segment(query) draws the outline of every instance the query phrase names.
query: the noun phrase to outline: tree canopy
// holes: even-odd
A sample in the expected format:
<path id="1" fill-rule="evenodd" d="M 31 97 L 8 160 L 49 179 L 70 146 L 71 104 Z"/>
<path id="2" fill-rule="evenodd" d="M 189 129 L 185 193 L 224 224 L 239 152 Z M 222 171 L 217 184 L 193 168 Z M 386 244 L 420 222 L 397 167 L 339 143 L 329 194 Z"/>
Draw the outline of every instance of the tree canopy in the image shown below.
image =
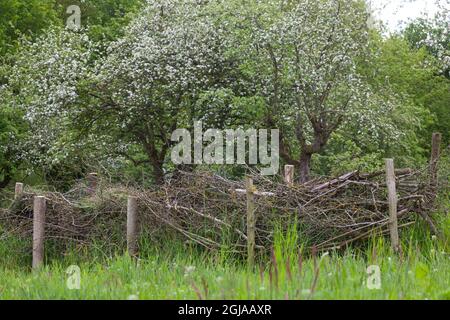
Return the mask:
<path id="1" fill-rule="evenodd" d="M 239 1 L 148 0 L 144 5 L 128 0 L 116 1 L 104 0 L 93 3 L 79 2 L 83 13 L 81 30 L 70 30 L 64 27 L 66 1 L 48 2 L 41 9 L 56 21 L 44 28 L 36 17 L 36 28 L 41 34 L 15 42 L 12 31 L 0 31 L 4 42 L 16 43 L 17 49 L 1 68 L 4 83 L 1 87 L 3 120 L 0 126 L 0 137 L 8 137 L 11 130 L 21 137 L 14 152 L 5 150 L 34 170 L 38 168 L 50 175 L 58 175 L 59 168 L 71 167 L 74 175 L 85 170 L 84 165 L 102 161 L 107 168 L 150 168 L 155 182 L 162 183 L 165 174 L 174 167 L 169 158 L 172 146 L 171 134 L 177 127 L 192 129 L 194 120 L 203 120 L 208 127 L 225 128 L 278 128 L 281 133 L 281 155 L 285 162 L 297 165 L 302 181 L 307 181 L 312 172 L 327 173 L 356 167 L 365 169 L 379 166 L 382 157 L 394 154 L 404 164 L 423 160 L 431 131 L 436 130 L 443 132 L 448 142 L 448 122 L 449 80 L 443 72 L 448 56 L 448 33 L 443 32 L 441 19 L 430 25 L 416 21 L 401 34 L 385 38 L 367 23 L 369 17 L 365 2 L 357 0 Z M 441 40 L 429 43 L 430 35 L 435 35 Z M 19 23 L 13 29 L 22 30 Z M 20 31 L 25 34 L 32 29 Z"/>

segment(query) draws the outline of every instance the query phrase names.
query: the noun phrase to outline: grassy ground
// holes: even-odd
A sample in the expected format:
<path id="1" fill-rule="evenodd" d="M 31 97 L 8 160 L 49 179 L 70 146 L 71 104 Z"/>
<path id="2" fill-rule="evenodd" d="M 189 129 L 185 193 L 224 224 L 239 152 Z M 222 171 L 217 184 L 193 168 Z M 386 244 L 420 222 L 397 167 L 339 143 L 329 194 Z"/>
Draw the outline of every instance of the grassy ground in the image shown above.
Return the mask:
<path id="1" fill-rule="evenodd" d="M 15 254 L 15 250 L 24 247 L 20 241 L 7 240 L 0 243 L 0 299 L 285 299 L 450 299 L 450 260 L 444 244 L 426 233 L 419 226 L 402 235 L 403 255 L 398 257 L 390 250 L 388 240 L 376 236 L 367 247 L 339 252 L 319 253 L 316 258 L 304 258 L 298 254 L 296 244 L 297 240 L 294 234 L 278 235 L 272 256 L 261 259 L 260 264 L 253 270 L 248 270 L 244 263 L 224 252 L 206 253 L 185 244 L 179 244 L 157 250 L 142 242 L 143 252 L 141 260 L 135 261 L 124 255 L 106 258 L 94 253 L 67 254 L 63 259 L 50 259 L 42 270 L 33 273 L 29 269 L 29 257 Z M 80 269 L 80 289 L 68 289 L 68 285 L 76 288 L 76 276 L 67 271 L 68 266 L 77 264 Z M 367 268 L 372 265 L 379 266 L 381 287 L 376 290 L 376 266 L 367 273 Z"/>

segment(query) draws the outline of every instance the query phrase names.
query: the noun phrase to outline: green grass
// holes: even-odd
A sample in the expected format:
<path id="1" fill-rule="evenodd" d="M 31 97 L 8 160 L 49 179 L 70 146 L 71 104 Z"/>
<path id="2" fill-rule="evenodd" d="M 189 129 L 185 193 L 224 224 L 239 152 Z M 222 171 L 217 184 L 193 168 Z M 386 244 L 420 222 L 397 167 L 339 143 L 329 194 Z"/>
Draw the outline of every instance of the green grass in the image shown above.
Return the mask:
<path id="1" fill-rule="evenodd" d="M 20 241 L 7 240 L 0 243 L 0 299 L 127 299 L 131 298 L 148 299 L 450 299 L 450 262 L 444 244 L 426 233 L 420 225 L 402 235 L 403 255 L 397 257 L 389 247 L 389 241 L 381 237 L 374 237 L 366 248 L 352 249 L 342 252 L 319 253 L 315 259 L 311 257 L 305 258 L 298 254 L 296 233 L 291 230 L 286 234 L 277 233 L 273 255 L 260 258 L 259 265 L 250 271 L 241 260 L 223 251 L 208 253 L 185 243 L 174 242 L 164 248 L 152 248 L 151 244 L 144 241 L 141 245 L 144 249 L 140 260 L 136 261 L 124 255 L 105 257 L 91 250 L 71 251 L 61 258 L 56 254 L 49 254 L 46 266 L 35 273 L 29 270 L 30 257 L 24 250 L 25 245 Z M 66 284 L 68 276 L 65 269 L 76 263 L 81 269 L 81 290 L 69 290 Z M 365 283 L 369 276 L 366 271 L 369 265 L 378 265 L 381 273 L 381 289 L 370 290 Z"/>

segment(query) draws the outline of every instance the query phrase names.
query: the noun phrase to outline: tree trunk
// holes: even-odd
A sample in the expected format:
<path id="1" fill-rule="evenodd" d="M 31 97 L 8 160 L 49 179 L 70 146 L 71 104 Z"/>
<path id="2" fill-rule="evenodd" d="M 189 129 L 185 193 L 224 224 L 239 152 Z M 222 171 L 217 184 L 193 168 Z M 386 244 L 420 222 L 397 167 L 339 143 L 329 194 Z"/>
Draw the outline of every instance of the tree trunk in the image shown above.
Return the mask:
<path id="1" fill-rule="evenodd" d="M 0 181 L 0 189 L 2 189 L 8 186 L 10 182 L 12 179 L 12 177 L 8 174 L 7 173 L 2 181 Z"/>
<path id="2" fill-rule="evenodd" d="M 153 139 L 147 139 L 147 136 L 153 136 L 151 135 L 147 135 L 139 134 L 137 137 L 141 143 L 148 157 L 149 162 L 152 167 L 153 171 L 153 175 L 155 184 L 160 185 L 164 184 L 164 172 L 163 168 L 164 160 L 168 146 L 163 145 L 161 150 L 159 152 Z"/>
<path id="3" fill-rule="evenodd" d="M 164 184 L 164 175 L 163 164 L 159 162 L 156 162 L 152 164 L 153 170 L 153 174 L 155 182 L 155 184 L 160 185 Z"/>
<path id="4" fill-rule="evenodd" d="M 310 166 L 312 154 L 310 153 L 302 152 L 300 158 L 300 169 L 299 167 L 300 172 L 299 177 L 300 177 L 300 181 L 301 183 L 305 183 L 309 181 L 310 179 Z"/>

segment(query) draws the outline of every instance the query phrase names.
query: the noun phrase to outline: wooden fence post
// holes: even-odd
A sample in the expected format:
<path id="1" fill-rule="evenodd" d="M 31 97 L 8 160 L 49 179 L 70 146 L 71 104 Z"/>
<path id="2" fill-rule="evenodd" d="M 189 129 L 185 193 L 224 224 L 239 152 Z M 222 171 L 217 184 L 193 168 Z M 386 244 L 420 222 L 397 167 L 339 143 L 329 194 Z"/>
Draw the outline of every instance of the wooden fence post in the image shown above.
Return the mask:
<path id="1" fill-rule="evenodd" d="M 44 196 L 34 196 L 33 213 L 33 245 L 32 268 L 37 269 L 43 264 L 44 258 L 44 250 L 45 228 L 46 200 Z"/>
<path id="2" fill-rule="evenodd" d="M 294 186 L 293 185 L 294 179 L 294 166 L 292 165 L 285 165 L 284 174 L 284 179 L 286 184 L 290 187 Z"/>
<path id="3" fill-rule="evenodd" d="M 137 198 L 129 195 L 127 206 L 127 246 L 128 252 L 132 257 L 137 256 L 138 252 L 137 245 L 137 209 L 138 207 L 137 202 Z"/>
<path id="4" fill-rule="evenodd" d="M 17 182 L 15 185 L 15 194 L 14 199 L 16 200 L 20 198 L 23 193 L 24 185 L 25 184 Z"/>
<path id="5" fill-rule="evenodd" d="M 247 176 L 246 179 L 246 184 L 247 206 L 247 251 L 248 267 L 254 267 L 255 251 L 255 235 L 256 223 L 255 214 L 254 191 L 254 187 L 252 178 Z"/>
<path id="6" fill-rule="evenodd" d="M 395 252 L 399 252 L 400 248 L 398 231 L 397 210 L 397 204 L 398 198 L 397 200 L 396 186 L 394 166 L 394 159 L 386 159 L 386 181 L 388 192 L 389 214 L 390 217 L 389 222 L 391 244 Z"/>
<path id="7" fill-rule="evenodd" d="M 431 154 L 430 171 L 430 185 L 432 188 L 434 192 L 437 187 L 438 183 L 438 162 L 440 154 L 440 146 L 442 138 L 442 137 L 441 133 L 435 132 L 432 136 L 432 150 Z"/>
<path id="8" fill-rule="evenodd" d="M 89 173 L 87 176 L 87 189 L 88 193 L 92 195 L 93 194 L 96 192 L 98 181 L 98 174 L 96 173 Z"/>

